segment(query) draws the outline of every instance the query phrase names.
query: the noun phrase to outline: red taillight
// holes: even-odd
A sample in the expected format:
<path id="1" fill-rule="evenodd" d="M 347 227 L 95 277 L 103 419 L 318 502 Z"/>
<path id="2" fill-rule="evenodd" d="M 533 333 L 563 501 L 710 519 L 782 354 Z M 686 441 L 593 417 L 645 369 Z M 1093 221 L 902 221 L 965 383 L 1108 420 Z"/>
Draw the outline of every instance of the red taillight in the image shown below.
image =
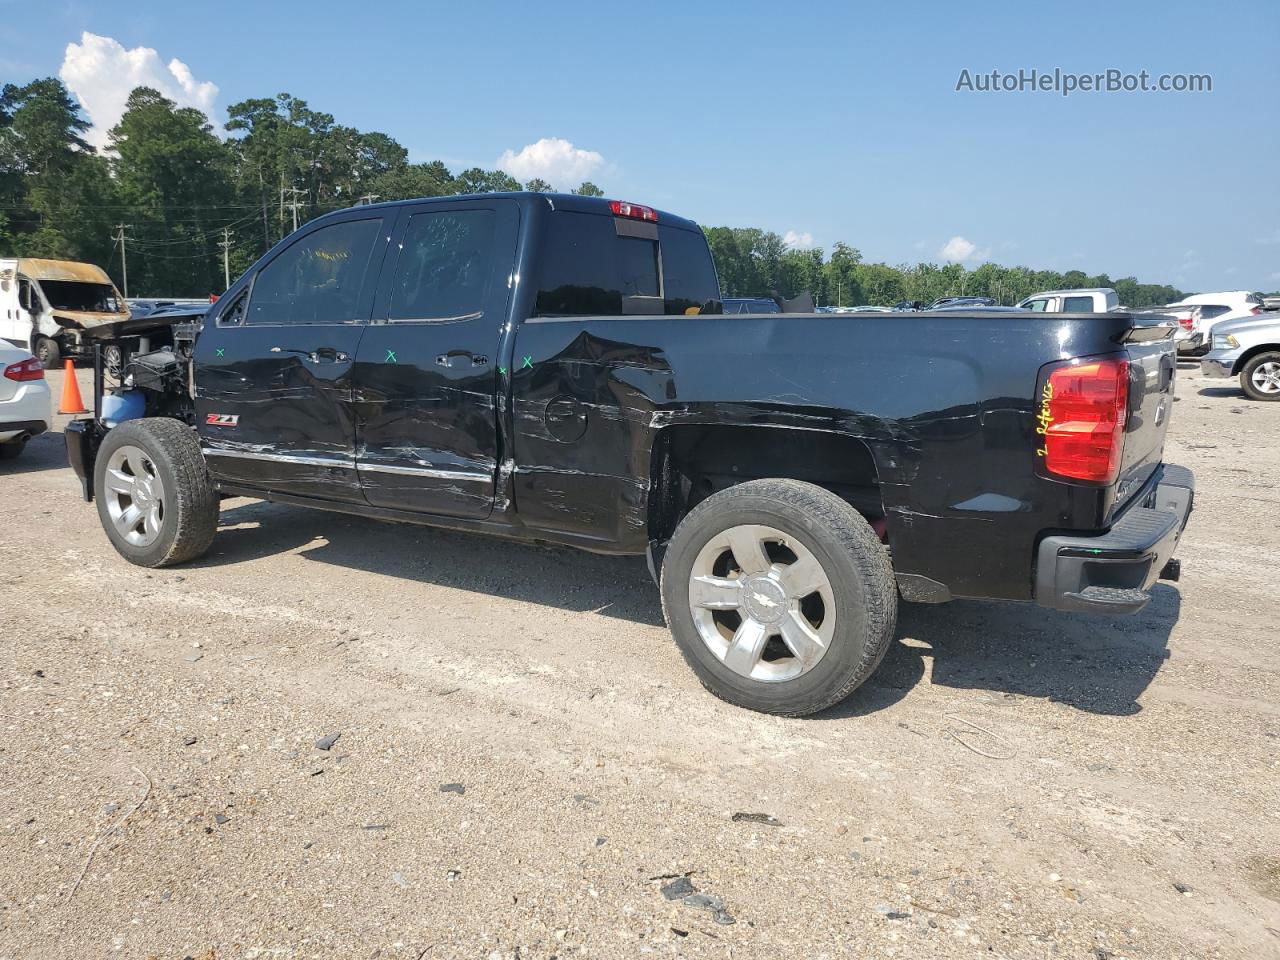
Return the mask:
<path id="1" fill-rule="evenodd" d="M 1189 332 L 1193 330 L 1193 318 L 1190 312 L 1178 316 L 1178 321 L 1182 329 Z"/>
<path id="2" fill-rule="evenodd" d="M 1041 388 L 1037 433 L 1043 441 L 1037 452 L 1049 474 L 1059 477 L 1105 484 L 1113 483 L 1118 476 L 1123 446 L 1123 436 L 1128 410 L 1129 364 L 1127 359 L 1094 358 L 1074 361 L 1051 368 Z"/>
<path id="3" fill-rule="evenodd" d="M 615 200 L 608 202 L 613 215 L 655 222 L 659 219 L 657 213 L 653 208 L 633 203 Z"/>
<path id="4" fill-rule="evenodd" d="M 44 371 L 41 363 L 38 359 L 32 358 L 6 366 L 4 370 L 4 377 L 11 380 L 22 382 L 40 380 L 44 379 Z"/>
<path id="5" fill-rule="evenodd" d="M 1262 308 L 1254 306 L 1250 311 L 1251 315 L 1260 315 L 1262 312 Z"/>

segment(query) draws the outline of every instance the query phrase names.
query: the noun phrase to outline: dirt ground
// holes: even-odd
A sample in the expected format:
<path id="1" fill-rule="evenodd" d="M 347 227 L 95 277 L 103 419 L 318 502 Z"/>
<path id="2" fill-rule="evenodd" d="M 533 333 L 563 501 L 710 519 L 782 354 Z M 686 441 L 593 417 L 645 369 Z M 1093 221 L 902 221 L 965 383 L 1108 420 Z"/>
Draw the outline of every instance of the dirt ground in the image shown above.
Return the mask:
<path id="1" fill-rule="evenodd" d="M 242 500 L 227 501 L 212 553 L 188 568 L 145 572 L 115 555 L 67 467 L 60 432 L 44 436 L 0 475 L 0 958 L 265 958 L 874 957 L 1125 958 L 1280 958 L 1280 491 L 1280 406 L 1250 402 L 1231 384 L 1182 368 L 1167 457 L 1198 474 L 1197 506 L 1181 550 L 1183 581 L 1158 586 L 1152 606 L 1134 619 L 1108 620 L 976 601 L 902 608 L 898 641 L 873 679 L 844 705 L 808 721 L 771 718 L 727 706 L 702 690 L 669 640 L 644 562 L 614 560 Z M 684 875 L 701 899 L 667 898 L 662 888 Z"/>

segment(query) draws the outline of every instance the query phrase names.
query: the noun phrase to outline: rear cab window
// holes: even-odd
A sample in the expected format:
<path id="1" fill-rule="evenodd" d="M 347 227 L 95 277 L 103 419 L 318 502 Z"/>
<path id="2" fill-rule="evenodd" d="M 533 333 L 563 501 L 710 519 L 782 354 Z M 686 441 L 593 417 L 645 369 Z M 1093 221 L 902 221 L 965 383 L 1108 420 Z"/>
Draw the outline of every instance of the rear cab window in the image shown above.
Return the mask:
<path id="1" fill-rule="evenodd" d="M 558 210 L 551 213 L 544 237 L 534 316 L 678 315 L 719 311 L 719 288 L 708 244 L 700 231 L 677 225 L 634 220 L 578 211 Z"/>

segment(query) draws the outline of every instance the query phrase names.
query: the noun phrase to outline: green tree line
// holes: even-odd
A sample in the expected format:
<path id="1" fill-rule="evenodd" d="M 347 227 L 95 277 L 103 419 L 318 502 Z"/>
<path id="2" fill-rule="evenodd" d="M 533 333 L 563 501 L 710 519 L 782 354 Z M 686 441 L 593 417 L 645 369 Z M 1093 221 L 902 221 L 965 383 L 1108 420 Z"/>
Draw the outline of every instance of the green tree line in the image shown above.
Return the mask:
<path id="1" fill-rule="evenodd" d="M 1106 274 L 1091 276 L 1077 270 L 1061 272 L 985 263 L 971 270 L 958 263 L 938 264 L 925 262 L 893 266 L 883 263 L 866 263 L 859 250 L 837 241 L 828 257 L 821 249 L 790 249 L 778 234 L 753 228 L 712 227 L 705 230 L 716 262 L 724 296 L 768 296 L 776 292 L 789 299 L 806 290 L 812 293 L 818 305 L 865 305 L 890 306 L 902 300 L 928 302 L 946 296 L 985 296 L 1009 306 L 1038 291 L 1091 287 L 1115 288 L 1121 304 L 1132 307 L 1163 305 L 1180 299 L 1186 294 L 1170 285 L 1140 283 L 1133 276 L 1115 279 Z"/>
<path id="2" fill-rule="evenodd" d="M 455 173 L 439 161 L 411 163 L 406 149 L 386 133 L 358 131 L 287 93 L 230 104 L 222 139 L 201 111 L 180 106 L 146 86 L 134 89 L 104 151 L 96 151 L 84 138 L 89 128 L 77 102 L 59 79 L 47 77 L 23 85 L 7 84 L 0 93 L 0 251 L 7 256 L 36 256 L 98 263 L 122 285 L 122 255 L 127 257 L 130 296 L 200 296 L 225 289 L 224 269 L 234 278 L 299 223 L 362 202 L 521 189 L 523 185 L 504 172 L 475 167 Z M 1072 271 L 1065 274 L 989 264 L 968 271 L 961 265 L 865 263 L 858 249 L 836 242 L 828 257 L 821 249 L 790 249 L 777 234 L 753 228 L 712 227 L 706 230 L 726 296 L 796 295 L 808 289 L 820 304 L 891 304 L 903 299 L 928 301 L 940 296 L 983 294 L 1009 304 L 1040 289 L 1080 286 L 1113 286 L 1124 304 L 1139 306 L 1169 302 L 1181 295 L 1171 287 Z M 535 177 L 523 189 L 548 192 L 552 185 Z M 587 181 L 574 192 L 600 197 L 602 190 Z"/>

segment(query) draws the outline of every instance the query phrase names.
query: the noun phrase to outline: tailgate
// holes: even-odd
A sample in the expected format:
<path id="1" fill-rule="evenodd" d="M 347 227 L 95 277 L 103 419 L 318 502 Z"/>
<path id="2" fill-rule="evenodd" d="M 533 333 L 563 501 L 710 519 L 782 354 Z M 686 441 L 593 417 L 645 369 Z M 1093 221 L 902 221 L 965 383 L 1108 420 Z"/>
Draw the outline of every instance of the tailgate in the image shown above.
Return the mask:
<path id="1" fill-rule="evenodd" d="M 1116 506 L 1122 506 L 1141 489 L 1162 460 L 1164 443 L 1172 411 L 1176 365 L 1176 345 L 1164 325 L 1154 326 L 1138 322 L 1126 347 L 1130 362 L 1129 401 L 1122 460 L 1116 495 Z M 1158 332 L 1160 339 L 1148 339 Z"/>

